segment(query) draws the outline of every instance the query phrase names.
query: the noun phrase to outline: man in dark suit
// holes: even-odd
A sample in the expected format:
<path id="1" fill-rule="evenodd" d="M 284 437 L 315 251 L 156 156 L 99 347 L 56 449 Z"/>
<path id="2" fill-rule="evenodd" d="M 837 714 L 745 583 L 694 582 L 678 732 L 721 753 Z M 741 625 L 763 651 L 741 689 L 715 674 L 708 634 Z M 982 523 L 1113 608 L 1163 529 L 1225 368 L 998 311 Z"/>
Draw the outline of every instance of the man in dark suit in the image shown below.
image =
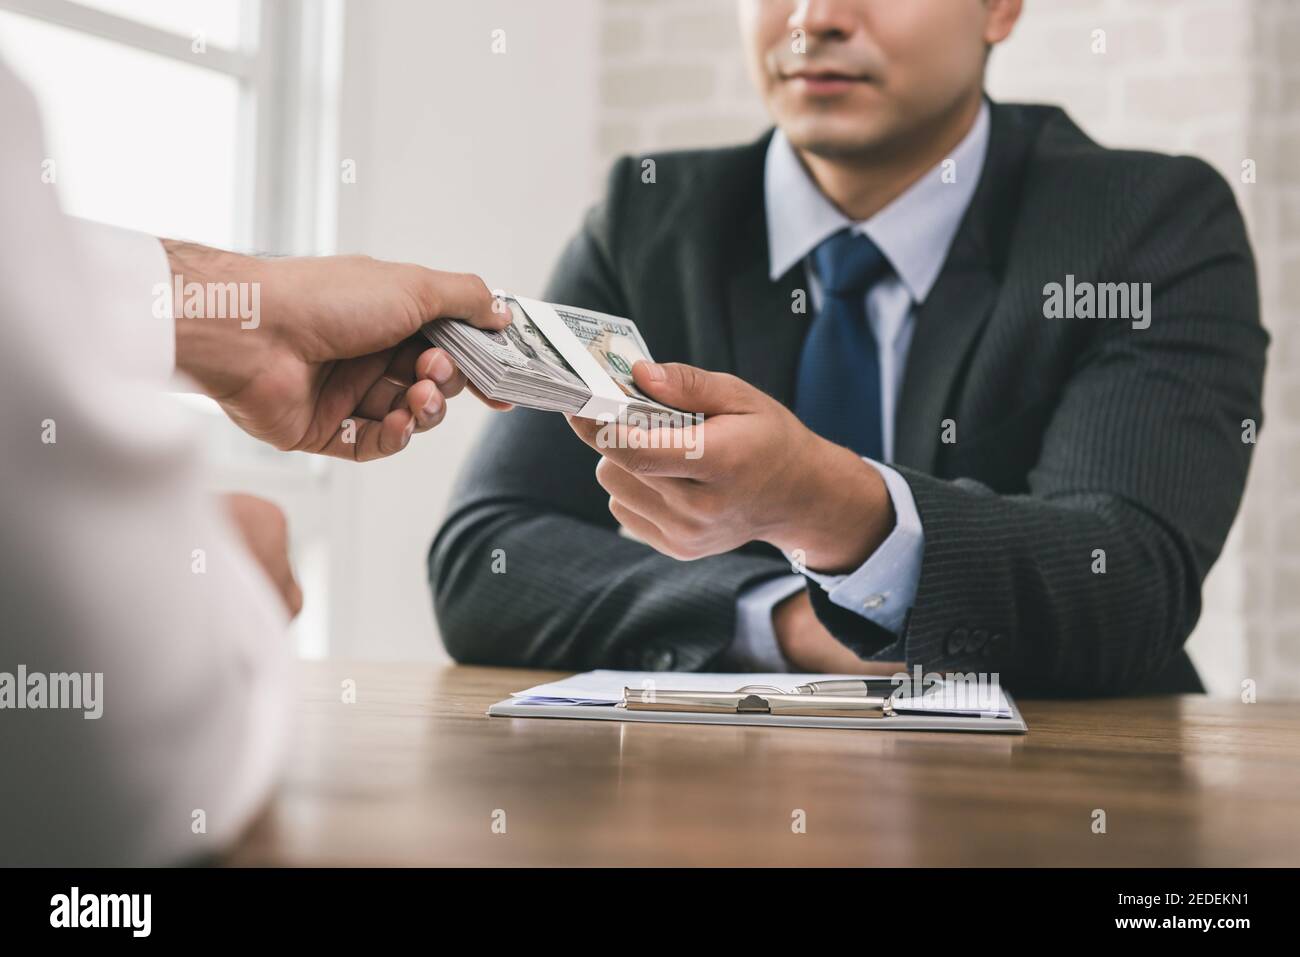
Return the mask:
<path id="1" fill-rule="evenodd" d="M 637 385 L 666 404 L 705 414 L 700 454 L 645 446 L 624 429 L 613 443 L 593 422 L 519 410 L 491 424 L 430 552 L 430 579 L 447 648 L 460 661 L 574 669 L 878 671 L 994 672 L 1013 690 L 1047 695 L 1201 690 L 1183 645 L 1200 612 L 1200 586 L 1222 546 L 1240 500 L 1259 420 L 1265 350 L 1251 251 L 1229 187 L 1202 161 L 1098 147 L 1059 108 L 992 104 L 982 94 L 986 52 L 1012 31 L 1020 0 L 742 0 L 742 24 L 755 78 L 778 128 L 751 146 L 624 159 L 613 167 L 607 194 L 564 254 L 545 297 L 634 319 L 661 365 L 635 367 Z"/>

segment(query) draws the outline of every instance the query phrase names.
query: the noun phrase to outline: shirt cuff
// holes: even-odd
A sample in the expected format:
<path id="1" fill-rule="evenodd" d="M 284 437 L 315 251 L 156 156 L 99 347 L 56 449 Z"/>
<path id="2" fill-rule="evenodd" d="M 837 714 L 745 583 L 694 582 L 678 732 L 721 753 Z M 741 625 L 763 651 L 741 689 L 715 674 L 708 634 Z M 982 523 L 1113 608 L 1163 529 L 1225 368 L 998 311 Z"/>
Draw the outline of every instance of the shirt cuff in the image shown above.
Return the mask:
<path id="1" fill-rule="evenodd" d="M 100 314 L 96 319 L 110 325 L 109 336 L 114 352 L 112 359 L 115 368 L 125 376 L 166 385 L 175 366 L 175 335 L 171 271 L 161 241 L 149 235 L 75 217 L 71 222 L 95 283 L 95 301 Z"/>
<path id="2" fill-rule="evenodd" d="M 885 482 L 895 513 L 895 527 L 887 538 L 859 568 L 849 574 L 826 575 L 805 569 L 805 575 L 823 588 L 832 602 L 869 620 L 900 637 L 908 614 L 915 599 L 924 551 L 924 534 L 914 498 L 907 482 L 897 471 L 883 464 L 864 458 L 866 462 L 876 468 Z"/>
<path id="3" fill-rule="evenodd" d="M 806 587 L 806 580 L 800 575 L 788 574 L 751 586 L 742 591 L 737 601 L 736 633 L 727 658 L 730 667 L 742 672 L 788 672 L 792 669 L 781 652 L 772 621 L 773 610 L 782 601 Z"/>

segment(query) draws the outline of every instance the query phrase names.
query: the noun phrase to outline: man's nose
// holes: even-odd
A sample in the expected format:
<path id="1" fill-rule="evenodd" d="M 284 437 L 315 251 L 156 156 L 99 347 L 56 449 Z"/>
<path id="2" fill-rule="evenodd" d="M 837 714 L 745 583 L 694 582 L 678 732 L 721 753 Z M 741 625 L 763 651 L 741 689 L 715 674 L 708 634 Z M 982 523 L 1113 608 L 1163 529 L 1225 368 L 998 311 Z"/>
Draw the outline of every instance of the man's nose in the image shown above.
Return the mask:
<path id="1" fill-rule="evenodd" d="M 861 10 L 861 0 L 799 0 L 787 23 L 791 30 L 801 29 L 811 36 L 842 39 L 850 35 L 856 30 Z"/>

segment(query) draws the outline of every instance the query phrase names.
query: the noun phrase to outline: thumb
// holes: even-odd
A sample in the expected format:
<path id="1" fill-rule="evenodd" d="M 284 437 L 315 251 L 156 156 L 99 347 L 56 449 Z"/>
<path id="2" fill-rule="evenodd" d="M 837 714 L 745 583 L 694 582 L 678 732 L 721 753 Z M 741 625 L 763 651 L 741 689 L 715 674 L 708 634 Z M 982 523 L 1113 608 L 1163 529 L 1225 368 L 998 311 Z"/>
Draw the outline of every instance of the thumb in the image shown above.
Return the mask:
<path id="1" fill-rule="evenodd" d="M 511 323 L 511 313 L 504 301 L 496 298 L 479 276 L 471 274 L 443 272 L 418 267 L 420 271 L 421 288 L 425 314 L 420 321 L 425 322 L 440 318 L 454 318 L 464 320 L 479 328 L 500 330 Z"/>
<path id="2" fill-rule="evenodd" d="M 640 360 L 633 367 L 634 380 L 639 388 L 654 399 L 680 410 L 708 415 L 751 411 L 754 388 L 733 375 L 708 371 L 683 363 L 656 363 Z"/>

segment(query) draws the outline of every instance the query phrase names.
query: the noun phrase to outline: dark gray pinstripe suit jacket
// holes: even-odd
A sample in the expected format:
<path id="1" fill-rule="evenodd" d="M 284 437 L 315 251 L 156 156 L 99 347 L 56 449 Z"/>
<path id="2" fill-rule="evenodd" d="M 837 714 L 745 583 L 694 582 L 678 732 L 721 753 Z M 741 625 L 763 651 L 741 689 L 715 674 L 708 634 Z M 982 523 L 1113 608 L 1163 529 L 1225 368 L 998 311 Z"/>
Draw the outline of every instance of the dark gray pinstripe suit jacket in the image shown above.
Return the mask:
<path id="1" fill-rule="evenodd" d="M 1021 694 L 1080 694 L 1201 690 L 1183 645 L 1200 612 L 1200 585 L 1224 542 L 1240 499 L 1253 446 L 1243 441 L 1243 419 L 1259 420 L 1267 335 L 1260 326 L 1254 264 L 1241 218 L 1227 184 L 1199 159 L 1101 149 L 1058 108 L 994 104 L 989 152 L 980 183 L 935 287 L 919 310 L 897 412 L 895 461 L 914 493 L 927 539 L 917 597 L 901 640 L 828 603 L 820 586 L 810 585 L 817 613 L 837 637 L 860 654 L 943 672 L 991 671 Z M 737 594 L 751 584 L 790 569 L 765 545 L 684 564 L 619 536 L 593 472 L 596 458 L 559 415 L 517 410 L 494 419 L 466 470 L 428 560 L 436 611 L 449 652 L 459 661 L 576 669 L 700 670 L 719 665 L 732 638 Z M 658 155 L 654 184 L 642 183 L 640 159 L 624 158 L 612 170 L 606 199 L 592 211 L 555 270 L 546 298 L 630 317 L 639 324 L 656 358 L 736 373 L 789 405 L 806 317 L 791 315 L 791 293 L 805 282 L 801 266 L 770 282 L 762 193 L 766 138 L 743 147 Z M 1044 286 L 1069 274 L 1081 281 L 1152 283 L 1151 324 L 1139 331 L 1123 320 L 1044 318 Z M 940 441 L 944 419 L 955 422 L 956 442 Z M 1093 573 L 1095 549 L 1105 550 L 1105 574 Z"/>

